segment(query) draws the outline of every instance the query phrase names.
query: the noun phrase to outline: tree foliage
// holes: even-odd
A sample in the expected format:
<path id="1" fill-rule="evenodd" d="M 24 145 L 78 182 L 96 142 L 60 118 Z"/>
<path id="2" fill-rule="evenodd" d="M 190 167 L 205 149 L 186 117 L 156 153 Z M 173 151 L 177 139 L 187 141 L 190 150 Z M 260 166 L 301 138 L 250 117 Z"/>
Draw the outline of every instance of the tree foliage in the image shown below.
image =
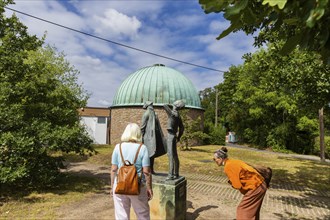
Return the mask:
<path id="1" fill-rule="evenodd" d="M 226 128 L 226 124 L 224 120 L 223 119 L 224 112 L 222 112 L 223 110 L 222 105 L 218 103 L 218 113 L 217 111 L 218 116 L 217 127 L 215 127 L 215 115 L 216 107 L 215 109 L 216 101 L 216 94 L 219 90 L 218 87 L 220 86 L 217 86 L 213 88 L 207 88 L 199 92 L 199 95 L 201 99 L 201 106 L 205 109 L 204 118 L 204 133 L 208 135 L 208 137 L 204 139 L 204 143 L 207 144 L 225 145 Z M 218 101 L 220 100 L 222 101 L 225 100 L 218 97 Z"/>
<path id="2" fill-rule="evenodd" d="M 219 35 L 217 39 L 223 38 L 229 34 L 241 30 L 248 34 L 255 34 L 258 30 L 258 36 L 255 37 L 255 45 L 259 46 L 266 42 L 274 42 L 282 39 L 285 43 L 280 50 L 281 54 L 289 54 L 298 44 L 300 49 L 306 49 L 310 51 L 315 51 L 321 54 L 325 62 L 330 64 L 330 40 L 329 36 L 330 28 L 329 24 L 330 20 L 330 0 L 301 0 L 297 1 L 281 0 L 203 0 L 198 0 L 206 14 L 207 13 L 218 13 L 223 12 L 224 18 L 231 22 L 230 26 Z"/>
<path id="3" fill-rule="evenodd" d="M 27 29 L 14 14 L 12 17 L 4 17 L 3 2 L 0 8 L 1 15 L 0 20 L 0 184 L 27 183 L 49 184 L 55 178 L 61 165 L 61 159 L 53 157 L 49 154 L 56 151 L 84 153 L 84 149 L 93 151 L 91 145 L 92 141 L 79 123 L 78 108 L 85 106 L 88 96 L 81 86 L 77 84 L 77 71 L 66 61 L 64 55 L 56 52 L 55 48 L 43 47 L 44 41 L 28 34 Z"/>
<path id="4" fill-rule="evenodd" d="M 215 90 L 214 88 L 207 88 L 199 92 L 199 95 L 201 99 L 201 105 L 205 110 L 204 115 L 205 121 L 204 119 L 204 124 L 211 123 L 215 124 L 214 123 L 215 119 L 215 101 L 216 97 Z"/>
<path id="5" fill-rule="evenodd" d="M 189 146 L 193 144 L 198 144 L 210 137 L 205 133 L 203 131 L 200 115 L 198 118 L 193 119 L 187 115 L 189 110 L 182 110 L 180 113 L 183 122 L 184 128 L 184 132 L 181 138 L 180 142 L 184 144 L 181 147 L 182 150 L 189 150 Z"/>
<path id="6" fill-rule="evenodd" d="M 250 54 L 244 56 L 245 61 L 243 65 L 231 68 L 224 76 L 224 82 L 220 87 L 224 92 L 228 91 L 233 94 L 224 101 L 227 109 L 226 116 L 226 120 L 230 122 L 233 129 L 244 140 L 242 141 L 265 147 L 271 147 L 279 149 L 287 149 L 301 153 L 308 153 L 312 152 L 314 139 L 318 134 L 318 109 L 329 104 L 330 96 L 330 68 L 323 65 L 318 54 L 305 52 L 294 50 L 290 56 L 282 56 L 278 54 L 283 45 L 280 43 L 269 45 L 268 49 L 262 49 L 252 55 Z"/>

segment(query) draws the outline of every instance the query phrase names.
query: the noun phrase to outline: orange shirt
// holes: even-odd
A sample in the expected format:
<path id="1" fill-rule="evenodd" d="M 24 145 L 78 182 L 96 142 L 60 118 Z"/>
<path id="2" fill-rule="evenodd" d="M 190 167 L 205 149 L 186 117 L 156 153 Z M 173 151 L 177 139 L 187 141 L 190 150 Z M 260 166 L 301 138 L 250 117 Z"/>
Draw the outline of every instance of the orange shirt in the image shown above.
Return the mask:
<path id="1" fill-rule="evenodd" d="M 245 194 L 248 190 L 252 190 L 256 189 L 259 185 L 261 185 L 264 180 L 264 178 L 252 167 L 248 165 L 244 162 L 240 160 L 228 159 L 226 159 L 224 167 L 224 171 L 227 176 L 232 187 L 239 190 L 243 194 Z"/>

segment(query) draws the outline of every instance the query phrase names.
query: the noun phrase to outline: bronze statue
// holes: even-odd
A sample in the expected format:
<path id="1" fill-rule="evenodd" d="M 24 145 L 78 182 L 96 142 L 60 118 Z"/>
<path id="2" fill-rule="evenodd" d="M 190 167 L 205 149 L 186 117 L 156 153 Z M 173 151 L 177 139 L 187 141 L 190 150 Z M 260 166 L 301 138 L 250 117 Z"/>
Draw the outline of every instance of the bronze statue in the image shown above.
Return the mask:
<path id="1" fill-rule="evenodd" d="M 183 100 L 178 100 L 173 103 L 173 108 L 171 109 L 168 104 L 165 104 L 164 107 L 168 116 L 168 120 L 167 129 L 168 133 L 167 140 L 167 151 L 169 162 L 169 171 L 168 176 L 165 180 L 171 180 L 175 179 L 179 177 L 179 160 L 177 152 L 177 142 L 179 142 L 181 137 L 182 136 L 184 131 L 184 127 L 182 121 L 182 120 L 179 114 L 179 110 L 183 109 L 185 106 L 185 104 Z M 177 134 L 178 131 L 178 136 Z"/>
<path id="2" fill-rule="evenodd" d="M 153 108 L 153 102 L 147 100 L 142 108 L 146 109 L 145 113 L 143 114 L 141 127 L 142 137 L 142 142 L 147 146 L 150 159 L 150 165 L 152 174 L 155 174 L 154 167 L 154 159 L 157 157 L 164 155 L 166 152 L 166 143 L 164 139 L 164 137 L 160 124 L 158 117 Z"/>

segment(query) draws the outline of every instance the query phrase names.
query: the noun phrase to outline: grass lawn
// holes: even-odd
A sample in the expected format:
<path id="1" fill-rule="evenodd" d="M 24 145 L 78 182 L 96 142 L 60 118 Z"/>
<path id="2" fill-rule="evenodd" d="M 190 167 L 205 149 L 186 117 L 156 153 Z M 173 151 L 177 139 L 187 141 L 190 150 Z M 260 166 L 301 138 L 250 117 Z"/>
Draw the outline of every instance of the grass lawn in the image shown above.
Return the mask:
<path id="1" fill-rule="evenodd" d="M 268 166 L 273 169 L 273 174 L 272 183 L 277 183 L 290 182 L 298 185 L 321 190 L 330 191 L 330 163 L 322 163 L 319 161 L 315 161 L 284 156 L 283 154 L 277 154 L 265 151 L 252 151 L 247 149 L 228 147 L 229 158 L 242 160 L 250 164 L 255 164 Z M 224 175 L 223 171 L 223 167 L 218 167 L 213 161 L 213 152 L 222 147 L 216 145 L 209 145 L 205 146 L 199 146 L 191 147 L 191 150 L 187 151 L 178 151 L 180 163 L 180 170 L 181 174 L 188 173 L 193 173 L 215 175 Z M 114 146 L 103 146 L 96 149 L 101 153 L 87 159 L 90 163 L 101 164 L 111 165 L 111 154 Z M 168 172 L 168 160 L 167 155 L 165 155 L 155 159 L 155 168 L 156 172 Z"/>
<path id="2" fill-rule="evenodd" d="M 105 183 L 98 179 L 78 176 L 70 175 L 63 175 L 59 180 L 57 185 L 51 188 L 38 190 L 34 189 L 30 189 L 10 190 L 1 188 L 0 193 L 0 219 L 9 219 L 7 220 L 16 219 L 56 219 L 56 209 L 66 203 L 82 200 L 88 195 L 94 193 L 99 192 L 102 187 Z"/>
<path id="3" fill-rule="evenodd" d="M 88 195 L 97 192 L 103 188 L 106 183 L 99 179 L 70 175 L 64 175 L 56 187 L 40 190 L 31 190 L 27 189 L 23 190 L 10 192 L 0 188 L 0 219 L 35 219 L 39 218 L 48 219 L 56 219 L 56 208 L 66 203 L 82 200 Z M 279 183 L 288 182 L 313 189 L 330 191 L 330 164 L 317 161 L 298 159 L 268 152 L 254 151 L 238 148 L 228 147 L 229 158 L 240 159 L 248 163 L 270 166 L 273 170 L 273 176 L 272 183 Z M 193 173 L 215 175 L 223 175 L 223 167 L 218 167 L 212 160 L 213 152 L 221 146 L 207 145 L 209 146 L 197 146 L 193 147 L 188 151 L 178 151 L 180 163 L 180 170 L 181 174 L 188 173 Z M 114 146 L 104 145 L 102 146 L 97 146 L 96 149 L 99 153 L 92 156 L 79 156 L 71 154 L 64 155 L 68 161 L 86 161 L 90 163 L 111 166 L 111 154 Z M 155 159 L 155 168 L 156 172 L 168 172 L 168 160 L 166 155 Z"/>

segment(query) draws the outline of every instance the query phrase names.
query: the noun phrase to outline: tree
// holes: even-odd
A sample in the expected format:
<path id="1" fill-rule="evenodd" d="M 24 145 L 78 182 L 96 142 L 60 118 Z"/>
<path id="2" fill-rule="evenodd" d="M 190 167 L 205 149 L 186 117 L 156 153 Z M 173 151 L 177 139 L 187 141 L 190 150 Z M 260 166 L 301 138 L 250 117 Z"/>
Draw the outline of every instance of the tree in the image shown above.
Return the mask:
<path id="1" fill-rule="evenodd" d="M 227 115 L 230 110 L 228 107 L 232 101 L 232 97 L 236 90 L 237 78 L 232 78 L 227 78 L 226 83 L 221 83 L 217 85 L 212 88 L 207 88 L 199 92 L 201 100 L 201 106 L 205 109 L 204 118 L 204 133 L 208 134 L 209 138 L 205 139 L 205 143 L 210 144 L 216 144 L 225 145 L 225 136 L 227 132 L 231 130 L 230 125 L 225 116 Z M 215 112 L 217 112 L 218 120 L 218 126 L 215 126 Z M 236 67 L 232 65 L 231 69 L 232 73 Z M 216 102 L 217 97 L 218 98 L 218 102 Z M 218 93 L 218 97 L 217 96 L 216 93 Z"/>
<path id="2" fill-rule="evenodd" d="M 198 118 L 193 119 L 189 116 L 188 115 L 189 110 L 185 109 L 187 110 L 182 110 L 180 114 L 181 114 L 182 121 L 184 125 L 184 132 L 181 138 L 180 142 L 184 143 L 182 144 L 184 145 L 180 148 L 183 150 L 189 150 L 189 145 L 199 143 L 205 139 L 209 138 L 209 136 L 205 133 L 203 131 L 202 126 L 201 119 L 200 115 Z"/>
<path id="3" fill-rule="evenodd" d="M 47 184 L 52 182 L 58 174 L 62 159 L 54 157 L 50 154 L 57 151 L 84 153 L 86 150 L 92 152 L 94 151 L 91 145 L 92 141 L 79 123 L 79 117 L 77 109 L 86 105 L 88 95 L 77 82 L 77 71 L 65 60 L 65 56 L 61 53 L 57 53 L 55 49 L 49 46 L 42 48 L 44 41 L 27 33 L 27 28 L 14 16 L 5 18 L 3 7 L 7 2 L 1 2 L 0 9 L 1 16 L 0 21 L 0 184 Z"/>
<path id="4" fill-rule="evenodd" d="M 236 67 L 231 67 L 229 71 L 224 74 L 224 82 L 219 87 L 223 93 L 234 92 L 223 102 L 227 110 L 226 115 L 227 121 L 231 122 L 231 127 L 239 134 L 243 141 L 264 147 L 271 146 L 278 149 L 288 149 L 300 153 L 309 153 L 312 151 L 314 138 L 317 134 L 317 125 L 318 109 L 323 106 L 327 105 L 330 99 L 330 70 L 328 66 L 323 65 L 318 54 L 296 50 L 288 56 L 280 56 L 278 51 L 282 48 L 282 43 L 269 44 L 267 49 L 262 49 L 252 55 L 248 54 L 244 56 L 245 61 L 243 65 Z"/>
<path id="5" fill-rule="evenodd" d="M 208 123 L 213 123 L 213 127 L 214 126 L 215 116 L 214 111 L 215 113 L 215 106 L 216 100 L 215 102 L 216 97 L 215 93 L 215 89 L 209 88 L 207 88 L 199 92 L 199 95 L 201 99 L 201 105 L 205 110 L 204 115 L 205 121 L 203 122 Z"/>
<path id="6" fill-rule="evenodd" d="M 221 33 L 217 39 L 221 39 L 231 33 L 241 30 L 248 34 L 253 34 L 257 31 L 259 31 L 255 39 L 255 45 L 260 46 L 267 42 L 275 42 L 282 39 L 285 43 L 279 52 L 283 55 L 289 54 L 298 46 L 299 49 L 320 53 L 325 64 L 330 64 L 330 42 L 329 33 L 330 29 L 329 25 L 330 17 L 330 0 L 303 0 L 297 1 L 279 0 L 228 0 L 224 1 L 212 0 L 201 0 L 199 1 L 206 13 L 216 12 L 215 13 L 224 12 L 224 18 L 231 22 L 231 26 Z"/>
<path id="7" fill-rule="evenodd" d="M 281 0 L 203 0 L 199 0 L 199 2 L 206 13 L 218 13 L 223 12 L 224 18 L 231 22 L 230 26 L 219 35 L 217 39 L 223 38 L 229 34 L 241 30 L 248 34 L 253 34 L 259 31 L 258 36 L 255 37 L 255 45 L 259 46 L 266 42 L 274 42 L 282 39 L 285 43 L 281 50 L 281 54 L 289 54 L 298 44 L 300 49 L 306 49 L 310 51 L 315 51 L 321 54 L 325 63 L 330 64 L 330 40 L 329 36 L 330 28 L 329 24 L 330 20 L 330 0 L 301 0 L 297 1 Z"/>

